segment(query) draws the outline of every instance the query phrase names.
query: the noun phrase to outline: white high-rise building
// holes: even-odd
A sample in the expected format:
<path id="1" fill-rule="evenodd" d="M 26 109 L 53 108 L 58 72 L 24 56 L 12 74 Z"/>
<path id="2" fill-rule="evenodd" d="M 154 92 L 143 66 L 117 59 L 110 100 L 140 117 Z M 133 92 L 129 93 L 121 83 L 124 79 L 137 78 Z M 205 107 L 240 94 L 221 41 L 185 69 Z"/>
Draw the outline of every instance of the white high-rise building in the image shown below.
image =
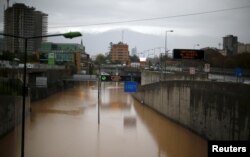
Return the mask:
<path id="1" fill-rule="evenodd" d="M 131 54 L 132 56 L 137 55 L 137 48 L 135 47 L 131 49 Z"/>

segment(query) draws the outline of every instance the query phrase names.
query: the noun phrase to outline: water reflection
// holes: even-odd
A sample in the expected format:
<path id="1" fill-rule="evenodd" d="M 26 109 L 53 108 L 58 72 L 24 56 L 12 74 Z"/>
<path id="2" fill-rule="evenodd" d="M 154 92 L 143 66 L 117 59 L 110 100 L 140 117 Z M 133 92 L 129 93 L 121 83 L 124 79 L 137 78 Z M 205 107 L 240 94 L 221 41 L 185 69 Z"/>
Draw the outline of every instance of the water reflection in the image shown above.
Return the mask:
<path id="1" fill-rule="evenodd" d="M 18 126 L 9 133 L 0 139 L 0 156 L 3 157 L 20 157 L 21 155 L 21 150 L 20 152 L 21 146 L 20 148 L 21 140 L 21 126 Z"/>
<path id="2" fill-rule="evenodd" d="M 157 144 L 161 153 L 167 154 L 168 157 L 202 157 L 207 156 L 207 142 L 203 139 L 196 135 L 192 133 L 188 130 L 168 120 L 164 117 L 160 115 L 156 115 L 154 110 L 153 112 L 150 108 L 143 106 L 137 102 L 135 102 L 135 109 L 143 123 L 145 124 L 153 137 L 157 142 Z"/>
<path id="3" fill-rule="evenodd" d="M 124 128 L 135 128 L 136 126 L 136 117 L 132 116 L 124 116 L 123 122 Z"/>
<path id="4" fill-rule="evenodd" d="M 46 99 L 32 103 L 32 112 L 26 123 L 26 157 L 67 157 L 71 156 L 78 157 L 86 156 L 93 157 L 125 157 L 129 156 L 134 157 L 199 157 L 207 156 L 207 142 L 189 131 L 172 122 L 136 101 L 129 95 L 123 92 L 122 84 L 119 85 L 107 83 L 102 85 L 101 98 L 102 105 L 101 108 L 101 122 L 99 128 L 97 124 L 97 89 L 95 84 L 90 85 L 84 84 L 74 88 L 54 95 Z"/>
<path id="5" fill-rule="evenodd" d="M 13 70 L 9 73 L 8 73 L 9 69 L 1 68 L 0 71 L 0 157 L 13 157 L 20 156 L 21 134 L 21 127 L 20 127 L 22 116 L 22 82 L 18 79 L 14 78 L 14 70 Z M 27 101 L 26 106 L 28 106 L 29 105 Z M 8 78 L 7 74 L 10 74 Z"/>

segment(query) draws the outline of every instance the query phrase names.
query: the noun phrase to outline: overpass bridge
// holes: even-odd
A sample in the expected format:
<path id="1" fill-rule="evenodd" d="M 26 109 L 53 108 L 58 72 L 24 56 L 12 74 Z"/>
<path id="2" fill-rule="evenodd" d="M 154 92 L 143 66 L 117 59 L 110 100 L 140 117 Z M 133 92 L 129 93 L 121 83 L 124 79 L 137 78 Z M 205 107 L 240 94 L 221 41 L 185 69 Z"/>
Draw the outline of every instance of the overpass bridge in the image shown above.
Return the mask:
<path id="1" fill-rule="evenodd" d="M 126 76 L 124 75 L 140 76 L 141 74 L 141 69 L 137 67 L 130 67 L 119 65 L 101 65 L 100 67 L 100 71 L 106 73 L 110 75 L 122 75 Z"/>
<path id="2" fill-rule="evenodd" d="M 99 68 L 97 73 L 100 73 L 100 75 L 120 76 L 137 77 L 141 77 L 141 69 L 137 68 L 121 66 L 113 65 L 101 65 Z M 98 75 L 94 75 L 78 74 L 74 74 L 71 78 L 63 79 L 66 81 L 77 81 L 75 82 L 84 81 L 98 81 Z"/>
<path id="3" fill-rule="evenodd" d="M 98 81 L 98 76 L 96 75 L 88 75 L 78 74 L 74 74 L 72 78 L 66 79 L 63 80 L 66 81 L 74 81 L 79 82 L 84 81 L 82 82 L 87 81 Z"/>

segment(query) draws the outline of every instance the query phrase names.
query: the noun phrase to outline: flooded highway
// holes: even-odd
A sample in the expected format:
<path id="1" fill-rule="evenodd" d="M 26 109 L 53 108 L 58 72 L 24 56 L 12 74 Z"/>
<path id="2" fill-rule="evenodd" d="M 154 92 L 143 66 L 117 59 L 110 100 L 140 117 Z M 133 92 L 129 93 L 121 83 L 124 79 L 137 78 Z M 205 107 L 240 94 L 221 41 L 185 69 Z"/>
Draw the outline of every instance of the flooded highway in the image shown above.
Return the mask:
<path id="1" fill-rule="evenodd" d="M 96 84 L 86 84 L 78 85 L 71 89 L 53 95 L 45 99 L 31 103 L 32 111 L 26 122 L 26 126 L 25 157 L 118 157 L 196 157 L 207 157 L 207 141 L 173 122 L 135 100 L 128 94 L 123 92 L 123 84 L 112 83 L 102 83 L 101 91 L 100 124 L 98 127 L 97 108 L 97 102 L 98 92 Z M 15 130 L 2 139 L 0 144 L 6 146 L 5 151 L 13 156 L 19 156 L 20 152 L 11 148 L 11 144 L 7 145 L 13 137 L 20 136 Z"/>

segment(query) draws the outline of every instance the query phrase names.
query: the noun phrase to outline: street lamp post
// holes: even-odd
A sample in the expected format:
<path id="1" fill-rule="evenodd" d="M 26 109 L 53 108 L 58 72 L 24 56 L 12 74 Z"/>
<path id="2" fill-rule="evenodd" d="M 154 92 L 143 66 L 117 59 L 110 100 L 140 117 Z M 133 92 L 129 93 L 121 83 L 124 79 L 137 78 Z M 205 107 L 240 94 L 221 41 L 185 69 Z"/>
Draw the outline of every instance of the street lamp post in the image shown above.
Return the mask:
<path id="1" fill-rule="evenodd" d="M 166 56 L 168 51 L 167 44 L 167 32 L 175 32 L 172 30 L 166 30 L 165 37 L 165 54 Z"/>
<path id="2" fill-rule="evenodd" d="M 25 112 L 26 90 L 26 79 L 27 63 L 26 65 L 27 59 L 27 52 L 28 40 L 30 39 L 34 39 L 46 37 L 64 36 L 66 38 L 70 38 L 70 39 L 81 36 L 83 35 L 79 32 L 70 32 L 68 33 L 60 34 L 56 34 L 40 36 L 27 37 L 14 35 L 2 33 L 0 33 L 0 35 L 9 37 L 23 39 L 24 41 L 25 46 L 24 53 L 24 62 L 23 75 L 23 79 L 22 96 L 22 102 L 23 100 L 22 109 L 22 124 L 21 129 L 22 127 L 21 140 L 21 157 L 24 157 L 24 150 L 25 128 Z"/>
<path id="3" fill-rule="evenodd" d="M 170 32 L 175 32 L 172 30 L 166 30 L 165 37 L 165 59 L 167 59 L 166 57 L 168 56 L 168 52 L 167 43 L 167 33 Z M 165 70 L 166 68 L 166 60 L 165 61 Z"/>

